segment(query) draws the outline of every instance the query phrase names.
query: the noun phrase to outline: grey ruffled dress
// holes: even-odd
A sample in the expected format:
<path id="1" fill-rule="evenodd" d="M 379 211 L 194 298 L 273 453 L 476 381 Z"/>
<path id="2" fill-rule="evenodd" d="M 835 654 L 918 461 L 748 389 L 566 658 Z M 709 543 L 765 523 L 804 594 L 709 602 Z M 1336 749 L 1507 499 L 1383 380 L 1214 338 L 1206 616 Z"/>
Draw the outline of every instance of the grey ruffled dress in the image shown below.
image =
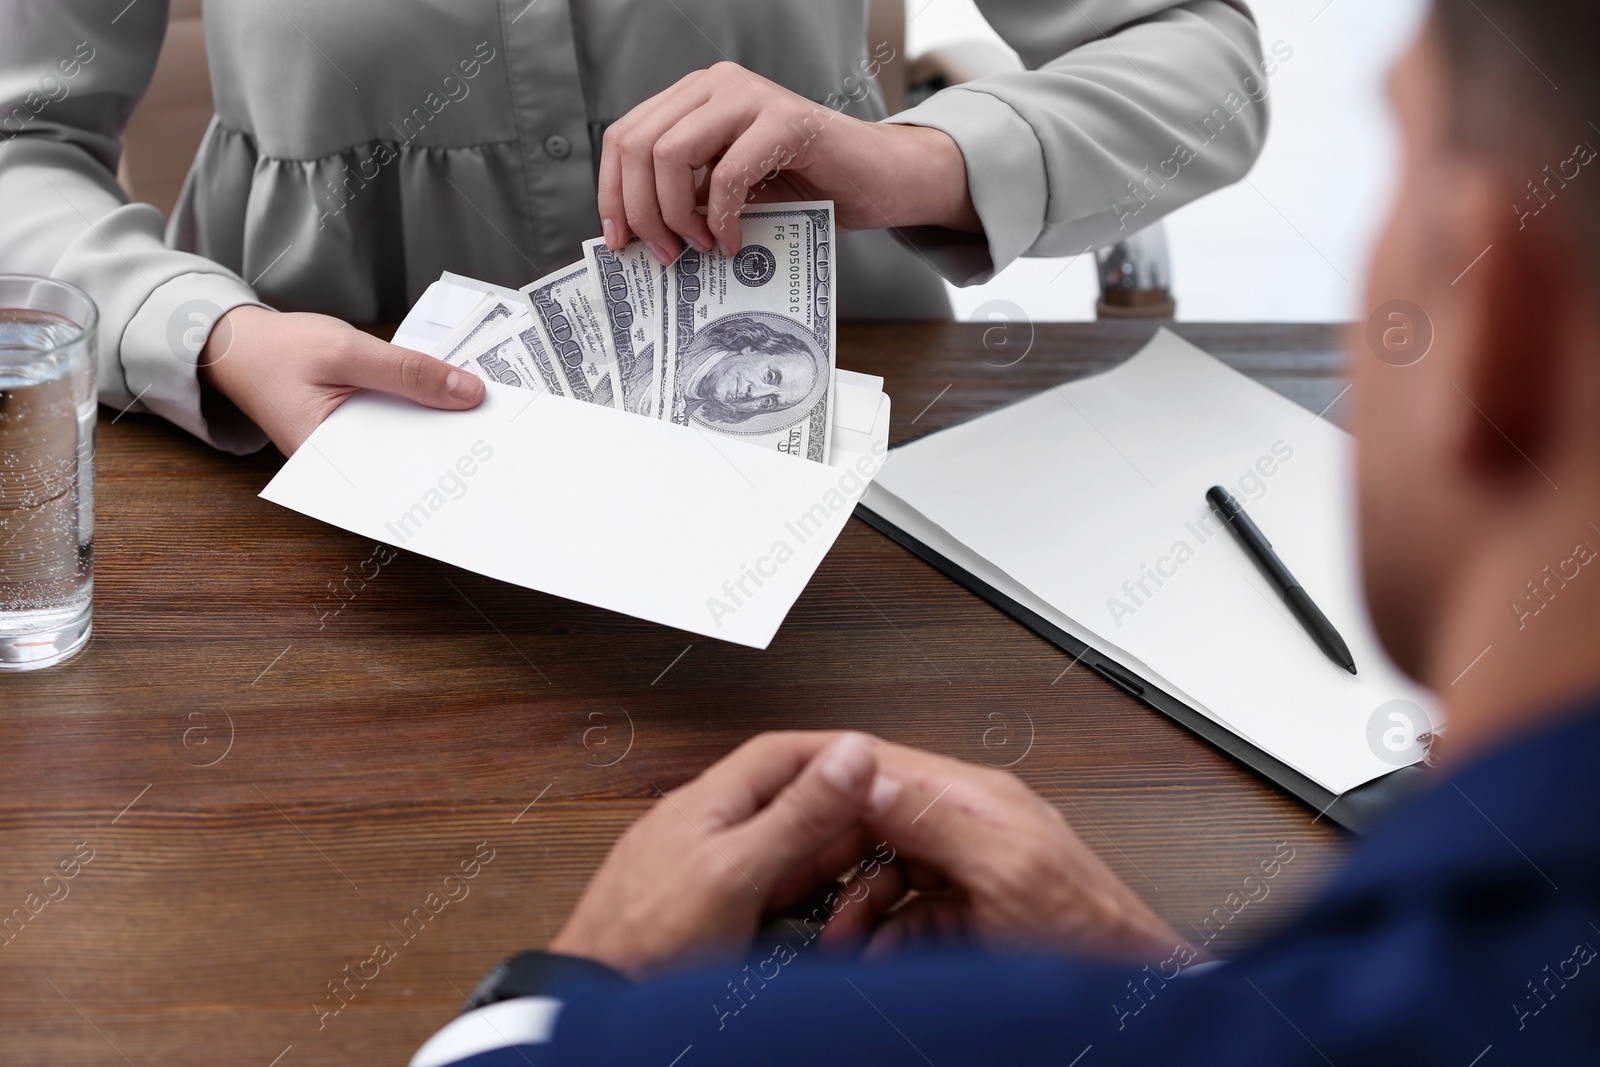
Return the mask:
<path id="1" fill-rule="evenodd" d="M 206 0 L 204 14 L 216 112 L 169 223 L 152 206 L 130 203 L 115 179 L 121 130 L 150 80 L 169 16 L 166 0 L 0 0 L 0 271 L 53 275 L 84 287 L 101 306 L 99 387 L 105 404 L 155 412 L 219 447 L 244 453 L 266 443 L 261 431 L 202 391 L 194 370 L 202 323 L 241 303 L 322 312 L 359 322 L 395 320 L 445 270 L 516 287 L 579 257 L 579 242 L 599 234 L 594 185 L 605 126 L 690 71 L 731 59 L 812 99 L 864 119 L 884 119 L 864 0 Z M 1139 226 L 1243 175 L 1265 139 L 1264 61 L 1255 27 L 1242 3 L 1213 0 L 979 0 L 979 7 L 1030 68 L 950 88 L 890 120 L 946 130 L 963 150 L 982 236 L 933 231 L 844 235 L 838 266 L 842 316 L 913 317 L 949 314 L 939 275 L 960 285 L 985 279 L 1020 255 L 1068 255 L 1116 238 L 1139 203 Z M 1178 145 L 1190 149 L 1182 169 L 1162 177 Z"/>

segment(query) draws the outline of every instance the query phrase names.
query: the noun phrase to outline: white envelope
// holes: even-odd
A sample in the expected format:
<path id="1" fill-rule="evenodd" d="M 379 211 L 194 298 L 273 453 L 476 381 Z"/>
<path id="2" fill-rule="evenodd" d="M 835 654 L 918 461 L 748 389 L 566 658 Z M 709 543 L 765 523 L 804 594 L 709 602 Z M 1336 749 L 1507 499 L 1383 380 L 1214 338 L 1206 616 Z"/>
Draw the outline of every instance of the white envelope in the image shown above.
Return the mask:
<path id="1" fill-rule="evenodd" d="M 469 412 L 438 412 L 384 395 L 364 392 L 345 403 L 319 427 L 260 494 L 263 498 L 356 533 L 501 580 L 711 637 L 765 649 L 838 534 L 887 453 L 890 400 L 881 393 L 882 379 L 840 370 L 838 376 L 831 465 L 811 463 L 673 424 L 491 382 L 483 405 Z M 462 303 L 443 280 L 429 289 L 395 337 L 420 349 L 449 324 L 432 321 L 435 309 Z"/>

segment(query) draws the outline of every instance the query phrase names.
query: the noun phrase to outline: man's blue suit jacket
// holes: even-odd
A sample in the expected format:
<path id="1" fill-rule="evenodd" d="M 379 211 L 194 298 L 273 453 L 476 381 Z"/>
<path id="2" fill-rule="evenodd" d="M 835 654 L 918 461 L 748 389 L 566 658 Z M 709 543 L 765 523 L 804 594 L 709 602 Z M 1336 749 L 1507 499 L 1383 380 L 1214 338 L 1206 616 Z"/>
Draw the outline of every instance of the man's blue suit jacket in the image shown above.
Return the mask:
<path id="1" fill-rule="evenodd" d="M 465 1067 L 600 1066 L 699 1067 L 712 1064 L 1039 1065 L 1074 1067 L 1121 1064 L 1233 1067 L 1264 1065 L 1436 1064 L 1451 1067 L 1600 1063 L 1600 702 L 1484 757 L 1405 806 L 1356 848 L 1343 874 L 1299 919 L 1256 949 L 1218 966 L 1184 966 L 1182 958 L 1140 969 L 1091 964 L 1067 958 L 928 953 L 877 963 L 776 958 L 759 944 L 754 967 L 726 965 L 620 987 L 580 982 L 526 1004 L 544 1006 L 542 1032 L 501 1023 L 505 1041 L 463 1044 L 466 1057 L 432 1059 Z M 515 1013 L 521 999 L 488 1009 Z"/>

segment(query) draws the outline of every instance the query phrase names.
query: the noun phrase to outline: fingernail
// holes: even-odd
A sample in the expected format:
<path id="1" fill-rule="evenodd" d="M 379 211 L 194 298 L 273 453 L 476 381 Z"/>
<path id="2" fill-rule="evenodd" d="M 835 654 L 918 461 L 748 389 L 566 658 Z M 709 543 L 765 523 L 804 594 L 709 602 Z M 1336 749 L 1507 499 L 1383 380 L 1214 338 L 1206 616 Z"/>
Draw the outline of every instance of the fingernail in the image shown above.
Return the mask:
<path id="1" fill-rule="evenodd" d="M 903 783 L 896 779 L 880 775 L 875 778 L 868 797 L 867 814 L 874 817 L 881 815 L 890 808 L 903 790 Z"/>
<path id="2" fill-rule="evenodd" d="M 725 255 L 731 258 L 737 254 L 738 248 L 731 241 L 724 239 L 720 245 L 721 249 Z"/>
<path id="3" fill-rule="evenodd" d="M 603 239 L 609 248 L 616 249 L 615 226 L 611 219 L 603 217 L 602 222 Z"/>
<path id="4" fill-rule="evenodd" d="M 849 734 L 834 742 L 825 752 L 818 772 L 840 791 L 853 792 L 859 788 L 875 770 L 875 760 L 869 747 L 860 736 Z"/>
<path id="5" fill-rule="evenodd" d="M 464 400 L 470 400 L 478 397 L 481 383 L 473 376 L 453 369 L 447 376 L 445 384 L 447 392 L 454 397 Z"/>
<path id="6" fill-rule="evenodd" d="M 689 244 L 698 252 L 703 255 L 709 252 L 711 245 L 699 237 L 691 237 L 687 239 Z"/>
<path id="7" fill-rule="evenodd" d="M 668 252 L 664 246 L 651 242 L 648 246 L 653 254 L 663 266 L 670 266 L 674 259 L 674 255 Z"/>

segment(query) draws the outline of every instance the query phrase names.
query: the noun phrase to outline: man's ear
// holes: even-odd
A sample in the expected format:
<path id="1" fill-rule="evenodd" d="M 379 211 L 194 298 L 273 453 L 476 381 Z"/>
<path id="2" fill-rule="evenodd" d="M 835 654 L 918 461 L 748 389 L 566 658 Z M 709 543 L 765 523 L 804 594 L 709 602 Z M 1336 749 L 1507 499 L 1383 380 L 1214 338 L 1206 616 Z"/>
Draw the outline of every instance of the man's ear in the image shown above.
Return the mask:
<path id="1" fill-rule="evenodd" d="M 1507 181 L 1486 181 L 1462 200 L 1461 209 L 1479 216 L 1463 228 L 1484 234 L 1488 249 L 1456 284 L 1468 291 L 1461 294 L 1463 339 L 1453 387 L 1460 392 L 1464 412 L 1456 424 L 1460 429 L 1458 455 L 1471 480 L 1503 485 L 1529 479 L 1548 485 L 1539 469 L 1558 433 L 1563 409 L 1559 401 L 1570 375 L 1568 346 L 1578 314 L 1588 298 L 1588 274 L 1570 239 L 1575 223 L 1558 199 L 1532 217 L 1513 208 L 1526 198 Z"/>

